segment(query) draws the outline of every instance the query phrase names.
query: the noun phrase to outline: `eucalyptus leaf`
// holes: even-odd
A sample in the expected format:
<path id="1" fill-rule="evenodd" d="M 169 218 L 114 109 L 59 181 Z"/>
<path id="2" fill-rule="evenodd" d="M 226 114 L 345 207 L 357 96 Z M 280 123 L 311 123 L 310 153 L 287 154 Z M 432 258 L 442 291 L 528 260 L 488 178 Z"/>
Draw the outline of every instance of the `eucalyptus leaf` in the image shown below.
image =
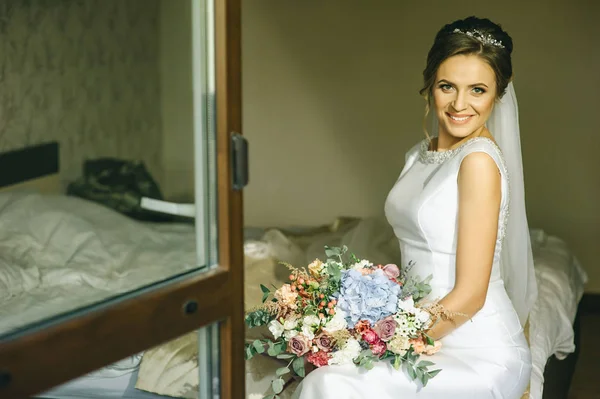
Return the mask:
<path id="1" fill-rule="evenodd" d="M 412 380 L 416 379 L 416 373 L 412 365 L 408 365 L 407 367 L 407 371 L 411 379 Z"/>
<path id="2" fill-rule="evenodd" d="M 261 291 L 264 293 L 270 293 L 270 292 L 269 288 L 265 286 L 262 284 L 260 284 Z"/>
<path id="3" fill-rule="evenodd" d="M 276 374 L 277 376 L 281 376 L 286 374 L 290 372 L 290 369 L 287 367 L 283 367 L 276 370 Z"/>
<path id="4" fill-rule="evenodd" d="M 269 342 L 269 347 L 267 351 L 267 354 L 270 356 L 277 356 L 280 352 L 279 347 L 278 345 L 271 342 Z"/>
<path id="5" fill-rule="evenodd" d="M 419 368 L 420 367 L 426 367 L 434 365 L 435 363 L 430 361 L 424 360 L 423 360 L 418 363 Z"/>
<path id="6" fill-rule="evenodd" d="M 255 340 L 253 343 L 253 345 L 257 353 L 261 354 L 265 351 L 263 343 L 259 340 Z"/>
<path id="7" fill-rule="evenodd" d="M 422 369 L 417 367 L 415 370 L 416 375 L 418 379 L 422 381 L 423 375 L 423 371 Z"/>
<path id="8" fill-rule="evenodd" d="M 300 357 L 298 357 L 292 362 L 292 366 L 294 371 L 297 375 L 301 377 L 305 377 L 305 375 L 304 358 Z"/>
<path id="9" fill-rule="evenodd" d="M 289 359 L 295 357 L 295 355 L 287 353 L 283 353 L 276 356 L 279 359 Z"/>
<path id="10" fill-rule="evenodd" d="M 430 378 L 432 378 L 436 376 L 441 370 L 442 369 L 435 369 L 437 370 L 428 371 L 428 374 Z"/>
<path id="11" fill-rule="evenodd" d="M 284 386 L 284 382 L 282 378 L 278 378 L 272 382 L 272 388 L 276 395 L 282 392 Z"/>

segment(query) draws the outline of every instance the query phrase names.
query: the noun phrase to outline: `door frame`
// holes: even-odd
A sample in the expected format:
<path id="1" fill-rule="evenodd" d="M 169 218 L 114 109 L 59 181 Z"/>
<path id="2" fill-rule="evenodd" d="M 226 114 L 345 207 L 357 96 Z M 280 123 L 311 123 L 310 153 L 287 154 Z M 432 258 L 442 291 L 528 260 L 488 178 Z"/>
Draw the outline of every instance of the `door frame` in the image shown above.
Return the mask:
<path id="1" fill-rule="evenodd" d="M 216 120 L 218 220 L 218 266 L 207 272 L 198 271 L 128 293 L 107 302 L 81 309 L 74 315 L 57 318 L 51 322 L 43 322 L 24 331 L 5 336 L 0 341 L 0 398 L 27 398 L 129 356 L 176 338 L 205 326 L 218 322 L 220 327 L 220 382 L 221 399 L 245 398 L 244 323 L 243 209 L 242 192 L 232 190 L 231 132 L 242 133 L 241 110 L 241 0 L 214 0 L 217 116 Z"/>

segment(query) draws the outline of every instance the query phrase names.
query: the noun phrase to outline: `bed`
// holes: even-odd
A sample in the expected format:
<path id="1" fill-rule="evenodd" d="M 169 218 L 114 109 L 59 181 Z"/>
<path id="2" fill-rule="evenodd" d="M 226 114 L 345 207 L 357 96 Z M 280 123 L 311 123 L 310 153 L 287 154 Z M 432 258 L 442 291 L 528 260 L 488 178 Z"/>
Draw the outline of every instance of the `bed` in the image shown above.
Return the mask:
<path id="1" fill-rule="evenodd" d="M 57 162 L 41 162 L 51 166 L 45 170 L 0 178 L 0 238 L 0 332 L 5 333 L 24 323 L 32 323 L 53 314 L 65 312 L 195 268 L 195 233 L 192 225 L 175 223 L 144 223 L 135 221 L 101 205 L 61 195 L 57 177 L 58 145 L 44 146 L 45 154 Z M 534 364 L 530 387 L 531 398 L 566 398 L 578 353 L 578 307 L 587 275 L 564 241 L 539 229 L 530 231 L 540 295 L 535 304 L 527 327 Z M 246 309 L 257 305 L 262 295 L 258 284 L 281 284 L 287 275 L 285 267 L 278 266 L 279 260 L 302 266 L 322 255 L 324 245 L 348 245 L 358 255 L 380 263 L 399 262 L 401 255 L 391 229 L 384 220 L 376 218 L 339 218 L 329 225 L 311 227 L 261 228 L 246 227 L 244 244 L 246 276 L 245 287 Z M 99 398 L 155 399 L 168 397 L 195 398 L 198 392 L 197 337 L 194 331 L 173 341 L 130 357 L 57 387 L 37 397 L 51 399 L 92 399 Z M 258 397 L 267 392 L 276 369 L 281 366 L 274 359 L 258 356 L 247 362 L 246 386 L 249 397 Z M 37 147 L 9 154 L 9 158 L 20 159 L 41 149 Z M 297 382 L 289 379 L 281 398 L 290 397 Z M 252 340 L 262 331 L 247 331 L 247 339 Z M 7 159 L 3 153 L 0 157 L 0 167 Z"/>

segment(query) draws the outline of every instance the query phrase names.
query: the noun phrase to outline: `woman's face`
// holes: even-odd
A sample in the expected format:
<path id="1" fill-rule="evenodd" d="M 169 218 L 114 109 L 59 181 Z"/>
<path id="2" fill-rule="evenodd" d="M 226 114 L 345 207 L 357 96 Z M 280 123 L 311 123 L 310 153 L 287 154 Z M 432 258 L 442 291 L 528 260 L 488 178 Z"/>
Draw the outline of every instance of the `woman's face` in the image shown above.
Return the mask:
<path id="1" fill-rule="evenodd" d="M 433 89 L 433 95 L 435 108 L 439 122 L 439 135 L 447 134 L 457 139 L 461 139 L 473 135 L 477 135 L 483 128 L 493 109 L 496 97 L 496 84 L 494 71 L 485 61 L 475 55 L 459 55 L 448 58 L 441 64 L 437 72 L 436 79 Z"/>

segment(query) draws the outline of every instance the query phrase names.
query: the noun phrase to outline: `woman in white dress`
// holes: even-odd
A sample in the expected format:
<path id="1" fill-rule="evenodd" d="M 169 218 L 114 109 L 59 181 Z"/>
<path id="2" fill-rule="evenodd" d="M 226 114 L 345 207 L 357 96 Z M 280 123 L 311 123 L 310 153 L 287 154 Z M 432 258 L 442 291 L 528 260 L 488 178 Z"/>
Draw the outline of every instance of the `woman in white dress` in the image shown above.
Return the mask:
<path id="1" fill-rule="evenodd" d="M 462 314 L 450 319 L 440 318 L 428 333 L 442 343 L 441 350 L 430 358 L 442 371 L 424 387 L 416 380 L 412 381 L 403 369 L 396 370 L 387 362 L 380 362 L 369 371 L 352 365 L 320 367 L 308 374 L 294 394 L 299 399 L 338 399 L 371 398 L 378 399 L 437 398 L 450 399 L 479 398 L 520 399 L 529 384 L 531 365 L 530 351 L 522 329 L 537 294 L 525 210 L 517 106 L 512 82 L 512 39 L 499 26 L 486 19 L 471 17 L 444 26 L 437 35 L 428 56 L 422 93 L 434 118 L 434 139 L 427 137 L 406 153 L 404 168 L 384 203 L 386 215 L 399 241 L 403 266 L 415 261 L 411 273 L 423 277 L 433 275 L 428 299 L 437 300 L 446 311 Z"/>

